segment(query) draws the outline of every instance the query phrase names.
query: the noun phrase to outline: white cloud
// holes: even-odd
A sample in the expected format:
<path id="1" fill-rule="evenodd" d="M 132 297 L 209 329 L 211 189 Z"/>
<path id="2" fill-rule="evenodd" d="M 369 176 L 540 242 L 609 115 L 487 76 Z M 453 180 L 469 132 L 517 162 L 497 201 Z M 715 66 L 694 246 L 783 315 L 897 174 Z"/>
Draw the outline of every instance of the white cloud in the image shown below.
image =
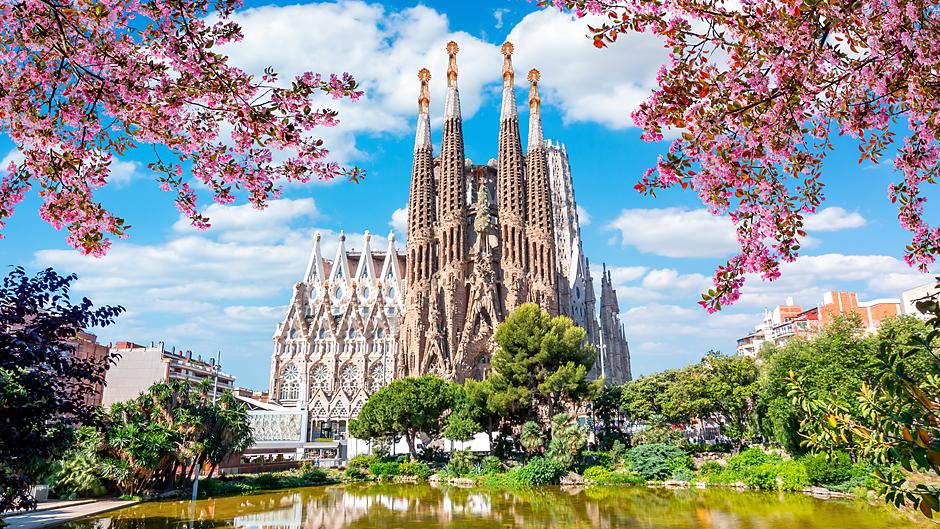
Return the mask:
<path id="1" fill-rule="evenodd" d="M 566 122 L 592 121 L 617 130 L 634 125 L 629 115 L 650 93 L 657 84 L 656 78 L 659 67 L 668 61 L 668 53 L 657 38 L 646 33 L 631 33 L 619 35 L 617 44 L 604 49 L 597 49 L 588 35 L 587 24 L 600 25 L 600 19 L 585 18 L 579 19 L 551 7 L 527 15 L 511 31 L 508 39 L 514 43 L 516 51 L 514 62 L 519 70 L 534 67 L 540 69 L 542 75 L 540 86 L 543 92 L 543 103 L 560 107 Z"/>
<path id="2" fill-rule="evenodd" d="M 211 230 L 221 241 L 255 243 L 280 241 L 292 234 L 291 224 L 301 219 L 312 220 L 318 219 L 320 215 L 314 200 L 309 198 L 295 200 L 287 199 L 271 201 L 266 209 L 260 210 L 248 204 L 232 206 L 228 205 L 212 204 L 203 209 L 202 213 L 210 218 Z M 172 226 L 176 233 L 195 234 L 200 231 L 190 225 L 189 219 L 181 218 Z"/>
<path id="3" fill-rule="evenodd" d="M 399 11 L 387 10 L 383 5 L 344 0 L 338 2 L 252 8 L 239 12 L 234 18 L 243 28 L 245 40 L 225 47 L 234 64 L 257 74 L 272 65 L 285 83 L 303 71 L 353 74 L 367 94 L 357 103 L 324 101 L 324 105 L 340 110 L 341 126 L 321 131 L 333 156 L 341 161 L 366 158 L 367 154 L 356 148 L 356 135 L 361 134 L 402 133 L 409 131 L 415 114 L 418 89 L 417 70 L 426 66 L 432 71 L 431 92 L 432 115 L 441 116 L 444 100 L 447 57 L 444 49 L 448 40 L 456 40 L 462 48 L 458 60 L 462 110 L 465 118 L 473 117 L 485 98 L 484 85 L 499 80 L 501 60 L 497 46 L 461 31 L 451 30 L 448 18 L 434 9 L 421 5 Z"/>
<path id="4" fill-rule="evenodd" d="M 504 24 L 504 16 L 511 10 L 504 8 L 498 8 L 493 10 L 493 16 L 495 20 L 494 29 L 501 29 Z"/>
<path id="5" fill-rule="evenodd" d="M 407 206 L 405 207 L 399 208 L 393 211 L 391 218 L 388 224 L 402 241 L 404 241 L 407 235 L 408 229 L 408 215 Z"/>
<path id="6" fill-rule="evenodd" d="M 640 252 L 669 257 L 723 257 L 737 250 L 738 244 L 733 225 L 727 217 L 716 216 L 703 209 L 690 210 L 683 208 L 671 207 L 656 209 L 626 209 L 608 226 L 619 231 L 622 246 L 635 246 Z"/>
<path id="7" fill-rule="evenodd" d="M 718 258 L 725 257 L 739 250 L 739 246 L 734 226 L 729 217 L 711 214 L 707 209 L 670 208 L 630 209 L 622 210 L 619 216 L 607 225 L 619 232 L 621 245 L 636 247 L 640 252 L 667 257 L 694 258 Z M 805 226 L 809 232 L 832 232 L 864 226 L 867 221 L 858 213 L 850 212 L 838 207 L 828 207 L 805 218 Z M 808 235 L 800 239 L 805 249 L 819 247 L 820 240 Z"/>
<path id="8" fill-rule="evenodd" d="M 18 165 L 23 162 L 25 158 L 22 152 L 17 149 L 12 149 L 6 154 L 0 163 L 0 171 L 5 174 L 6 170 L 10 163 L 15 163 Z"/>
<path id="9" fill-rule="evenodd" d="M 805 220 L 804 225 L 807 231 L 814 232 L 840 231 L 846 229 L 858 228 L 866 225 L 867 221 L 862 215 L 857 212 L 849 212 L 840 207 L 827 207 L 814 214 L 807 216 Z"/>
<path id="10" fill-rule="evenodd" d="M 580 205 L 576 205 L 578 221 L 580 226 L 587 226 L 591 224 L 592 218 L 588 211 Z"/>

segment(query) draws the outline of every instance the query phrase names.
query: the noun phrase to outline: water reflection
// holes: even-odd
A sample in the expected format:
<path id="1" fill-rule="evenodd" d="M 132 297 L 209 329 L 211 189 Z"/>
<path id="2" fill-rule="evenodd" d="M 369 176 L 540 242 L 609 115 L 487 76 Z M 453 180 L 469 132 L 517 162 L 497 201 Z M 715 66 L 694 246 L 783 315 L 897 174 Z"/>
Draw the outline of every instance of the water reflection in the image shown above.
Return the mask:
<path id="1" fill-rule="evenodd" d="M 612 529 L 616 528 L 681 529 L 870 529 L 918 525 L 890 512 L 858 502 L 820 500 L 800 495 L 784 495 L 716 490 L 670 490 L 623 487 L 565 491 L 554 487 L 513 493 L 418 485 L 351 485 L 331 487 L 316 487 L 256 495 L 187 502 L 148 503 L 72 524 L 66 529 L 202 529 L 223 528 L 251 529 L 494 528 Z"/>

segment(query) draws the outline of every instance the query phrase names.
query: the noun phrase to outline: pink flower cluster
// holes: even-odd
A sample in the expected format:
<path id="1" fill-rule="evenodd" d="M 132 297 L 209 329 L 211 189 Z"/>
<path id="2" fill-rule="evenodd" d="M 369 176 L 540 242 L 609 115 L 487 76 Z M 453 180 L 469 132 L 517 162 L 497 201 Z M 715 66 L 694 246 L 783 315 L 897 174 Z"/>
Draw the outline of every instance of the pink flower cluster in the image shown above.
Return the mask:
<path id="1" fill-rule="evenodd" d="M 269 70 L 259 80 L 228 63 L 228 57 L 213 50 L 220 45 L 241 40 L 241 29 L 229 19 L 241 0 L 103 0 L 89 1 L 0 0 L 0 36 L 5 44 L 0 50 L 0 128 L 15 141 L 23 160 L 10 165 L 0 181 L 0 230 L 29 190 L 36 187 L 42 200 L 41 217 L 55 227 L 68 230 L 67 243 L 87 254 L 101 256 L 109 249 L 109 236 L 126 237 L 128 225 L 96 201 L 95 192 L 109 182 L 112 157 L 142 146 L 150 146 L 154 154 L 149 167 L 156 172 L 161 190 L 175 193 L 176 206 L 199 228 L 208 228 L 208 219 L 200 214 L 190 177 L 212 191 L 215 201 L 230 204 L 242 192 L 259 209 L 279 194 L 282 182 L 345 177 L 358 181 L 362 176 L 360 169 L 345 170 L 327 159 L 328 151 L 313 133 L 316 128 L 336 126 L 338 113 L 317 103 L 321 99 L 359 98 L 362 94 L 351 75 L 322 77 L 309 72 L 299 76 L 286 87 L 276 85 L 276 73 Z"/>
<path id="2" fill-rule="evenodd" d="M 841 134 L 858 139 L 860 161 L 878 162 L 893 147 L 899 122 L 906 123 L 909 133 L 895 153 L 894 164 L 903 179 L 888 188 L 889 198 L 898 205 L 900 225 L 913 234 L 905 259 L 925 272 L 940 250 L 940 228 L 925 222 L 923 184 L 938 180 L 940 140 L 940 10 L 936 3 L 907 0 L 856 0 L 849 2 L 807 2 L 800 0 L 607 0 L 602 3 L 607 22 L 591 30 L 597 47 L 607 46 L 624 32 L 650 32 L 662 38 L 671 58 L 658 74 L 659 86 L 632 115 L 647 141 L 660 141 L 666 129 L 680 132 L 668 151 L 635 187 L 642 193 L 655 194 L 656 190 L 676 186 L 693 190 L 714 214 L 729 214 L 736 226 L 741 251 L 715 271 L 714 288 L 703 294 L 701 305 L 712 312 L 737 300 L 748 273 L 770 281 L 779 277 L 779 263 L 797 259 L 806 215 L 816 211 L 823 200 L 822 162 L 833 147 L 830 137 Z M 553 0 L 554 5 L 582 15 L 595 12 L 598 3 L 590 0 Z"/>

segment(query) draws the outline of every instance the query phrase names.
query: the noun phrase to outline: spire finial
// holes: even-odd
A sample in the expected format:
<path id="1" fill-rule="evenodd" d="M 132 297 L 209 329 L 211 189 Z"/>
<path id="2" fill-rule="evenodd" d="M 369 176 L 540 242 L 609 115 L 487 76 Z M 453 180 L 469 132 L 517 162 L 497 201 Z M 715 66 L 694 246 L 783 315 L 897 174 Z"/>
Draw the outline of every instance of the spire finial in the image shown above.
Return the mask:
<path id="1" fill-rule="evenodd" d="M 319 231 L 318 230 L 315 234 L 315 241 L 318 242 L 321 240 L 321 232 Z"/>
<path id="2" fill-rule="evenodd" d="M 501 47 L 501 51 L 504 56 L 504 59 L 502 71 L 504 83 L 504 86 L 512 86 L 514 79 L 514 74 L 511 57 L 514 50 L 514 47 L 511 42 L 505 42 Z"/>
<path id="3" fill-rule="evenodd" d="M 369 242 L 371 239 L 371 234 L 368 229 L 364 233 L 364 238 L 366 242 Z"/>
<path id="4" fill-rule="evenodd" d="M 528 73 L 527 79 L 530 83 L 529 104 L 531 110 L 537 112 L 540 110 L 540 98 L 538 90 L 538 83 L 540 79 L 540 72 L 536 69 L 531 69 Z"/>
<path id="5" fill-rule="evenodd" d="M 420 80 L 421 84 L 418 101 L 419 113 L 429 113 L 429 103 L 430 97 L 428 84 L 431 78 L 430 71 L 426 68 L 422 68 L 418 73 L 418 79 Z"/>
<path id="6" fill-rule="evenodd" d="M 345 234 L 343 230 L 342 229 L 339 235 L 339 240 L 342 241 L 340 242 L 345 241 Z"/>
<path id="7" fill-rule="evenodd" d="M 446 48 L 449 57 L 449 61 L 447 74 L 448 78 L 448 86 L 456 86 L 458 70 L 456 60 L 456 56 L 459 50 L 459 47 L 455 41 L 449 41 Z"/>

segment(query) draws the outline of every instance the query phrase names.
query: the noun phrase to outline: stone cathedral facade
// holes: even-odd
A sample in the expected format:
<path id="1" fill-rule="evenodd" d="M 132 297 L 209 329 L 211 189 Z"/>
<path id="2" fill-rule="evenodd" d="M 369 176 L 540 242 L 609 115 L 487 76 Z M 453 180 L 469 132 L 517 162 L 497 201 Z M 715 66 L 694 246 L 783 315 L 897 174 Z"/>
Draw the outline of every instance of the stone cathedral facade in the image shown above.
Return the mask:
<path id="1" fill-rule="evenodd" d="M 502 92 L 497 159 L 481 166 L 465 158 L 458 82 L 457 43 L 447 44 L 449 60 L 442 138 L 438 153 L 431 142 L 429 70 L 419 71 L 418 115 L 410 189 L 407 242 L 401 252 L 392 234 L 384 251 L 373 250 L 368 232 L 362 251 L 347 251 L 343 235 L 332 261 L 321 256 L 318 233 L 304 277 L 296 284 L 285 319 L 276 328 L 271 368 L 270 399 L 281 406 L 305 410 L 305 439 L 344 438 L 349 419 L 355 416 L 369 395 L 393 378 L 433 373 L 456 381 L 487 376 L 495 328 L 510 312 L 523 303 L 534 302 L 552 314 L 567 315 L 587 330 L 587 339 L 600 351 L 592 373 L 616 385 L 631 379 L 629 352 L 610 275 L 605 269 L 601 278 L 600 317 L 589 263 L 584 254 L 570 168 L 565 146 L 544 139 L 540 112 L 539 71 L 528 71 L 528 132 L 524 151 L 517 107 L 511 43 L 503 44 Z"/>

